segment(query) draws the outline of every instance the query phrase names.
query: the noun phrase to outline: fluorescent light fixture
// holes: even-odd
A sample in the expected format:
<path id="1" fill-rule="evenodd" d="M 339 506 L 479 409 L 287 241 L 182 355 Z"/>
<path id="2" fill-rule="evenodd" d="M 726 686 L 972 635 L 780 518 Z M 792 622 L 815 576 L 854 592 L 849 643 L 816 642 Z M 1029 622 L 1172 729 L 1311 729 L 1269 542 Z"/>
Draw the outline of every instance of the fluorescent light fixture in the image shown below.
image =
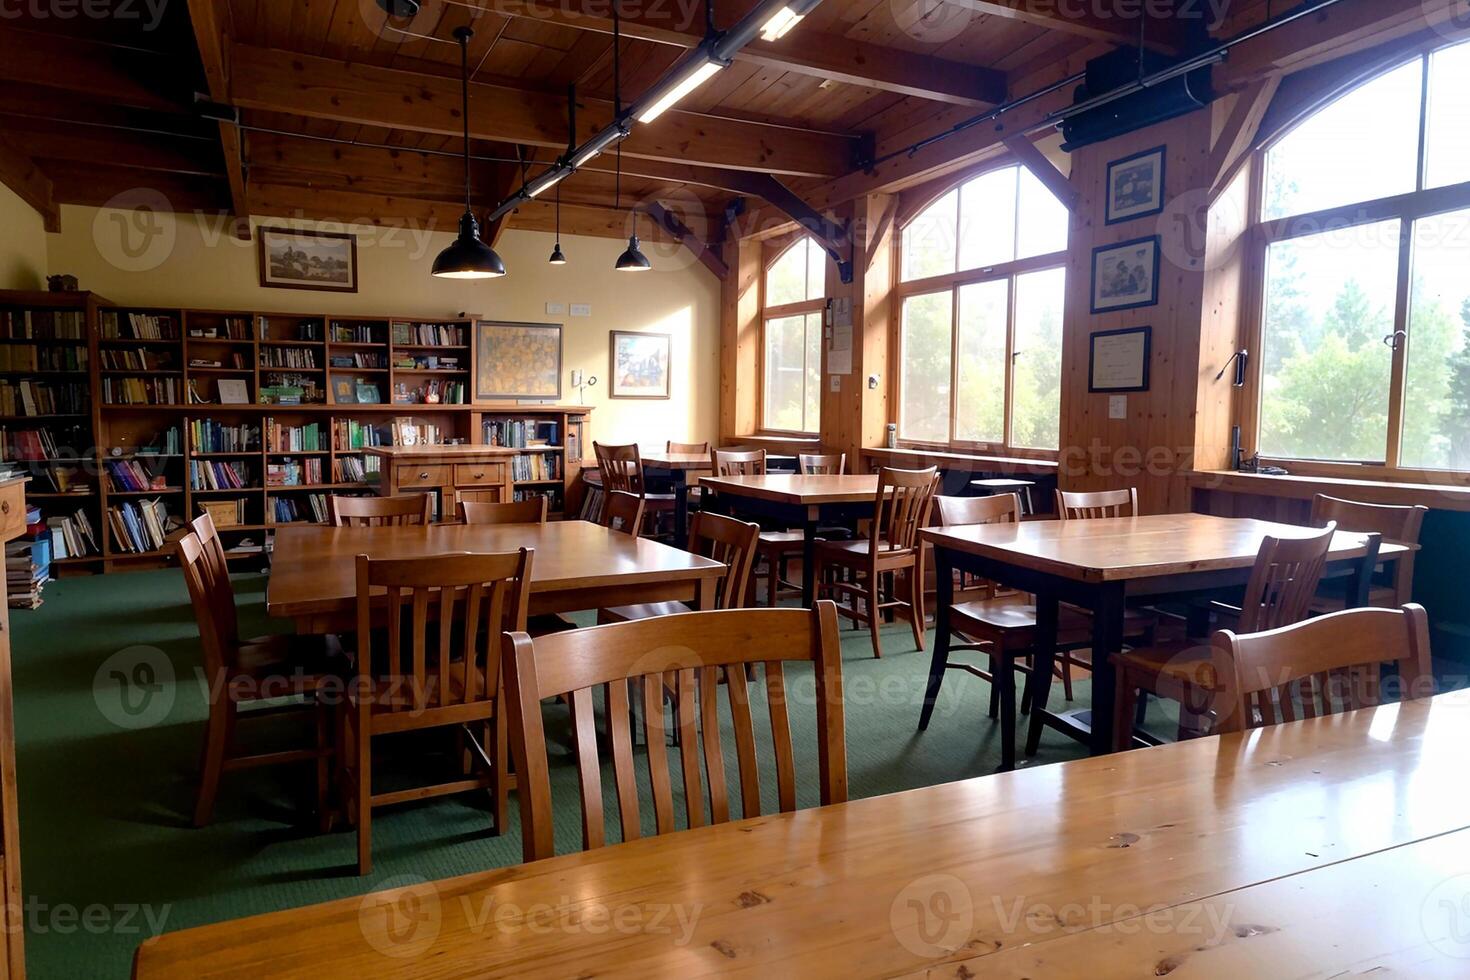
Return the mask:
<path id="1" fill-rule="evenodd" d="M 568 161 L 570 168 L 576 169 L 595 157 L 608 147 L 626 135 L 615 126 L 611 126 L 594 137 L 586 144 L 577 150 Z"/>
<path id="2" fill-rule="evenodd" d="M 650 123 L 725 66 L 711 59 L 701 62 L 691 62 L 686 74 L 637 116 L 638 122 Z"/>
<path id="3" fill-rule="evenodd" d="M 534 198 L 546 190 L 554 186 L 567 176 L 568 171 L 554 168 L 528 182 L 524 189 L 527 198 Z"/>
<path id="4" fill-rule="evenodd" d="M 774 41 L 783 37 L 802 20 L 804 15 L 793 12 L 789 6 L 783 7 L 770 17 L 761 28 L 761 38 L 766 41 Z"/>

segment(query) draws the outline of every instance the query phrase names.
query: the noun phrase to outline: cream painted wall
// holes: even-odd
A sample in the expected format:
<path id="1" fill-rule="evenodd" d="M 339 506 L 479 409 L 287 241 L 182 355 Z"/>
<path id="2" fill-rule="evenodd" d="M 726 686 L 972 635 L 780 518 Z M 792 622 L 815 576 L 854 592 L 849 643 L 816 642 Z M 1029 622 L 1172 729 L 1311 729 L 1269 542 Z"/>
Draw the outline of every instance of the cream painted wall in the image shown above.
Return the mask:
<path id="1" fill-rule="evenodd" d="M 364 226 L 347 228 L 359 236 L 359 293 L 346 295 L 259 287 L 255 244 L 228 237 L 222 221 L 210 216 L 177 216 L 65 206 L 61 218 L 62 233 L 46 235 L 47 271 L 77 275 L 81 286 L 118 303 L 252 311 L 447 317 L 463 312 L 493 319 L 564 323 L 564 370 L 579 369 L 599 379 L 586 398 L 593 407 L 593 436 L 600 441 L 632 441 L 661 449 L 666 439 L 697 441 L 717 438 L 718 404 L 719 282 L 684 249 L 645 243 L 654 271 L 639 274 L 615 273 L 612 265 L 627 243 L 620 240 L 564 236 L 567 266 L 548 266 L 553 236 L 538 232 L 508 230 L 498 248 L 509 270 L 505 278 L 475 283 L 436 280 L 429 273 L 433 258 L 451 239 L 450 234 Z M 672 399 L 665 401 L 609 399 L 609 331 L 616 328 L 673 334 Z M 591 304 L 591 317 L 546 316 L 547 302 Z M 268 221 L 273 225 L 341 230 L 304 222 Z M 577 400 L 563 374 L 564 401 Z"/>
<path id="2" fill-rule="evenodd" d="M 41 216 L 8 187 L 0 182 L 0 229 L 4 230 L 0 237 L 0 288 L 33 290 L 45 288 L 47 248 L 46 234 Z"/>

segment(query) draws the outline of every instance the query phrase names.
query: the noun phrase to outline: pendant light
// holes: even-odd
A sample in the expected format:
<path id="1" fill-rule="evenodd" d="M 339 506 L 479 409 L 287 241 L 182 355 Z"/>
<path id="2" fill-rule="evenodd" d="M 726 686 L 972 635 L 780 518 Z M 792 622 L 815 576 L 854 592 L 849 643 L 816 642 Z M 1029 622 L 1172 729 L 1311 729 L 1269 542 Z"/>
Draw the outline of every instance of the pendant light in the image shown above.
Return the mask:
<path id="1" fill-rule="evenodd" d="M 640 243 L 636 233 L 638 209 L 633 208 L 629 210 L 633 221 L 633 232 L 630 236 L 627 249 L 620 255 L 615 264 L 615 270 L 629 272 L 650 270 L 652 266 L 650 261 L 640 248 Z M 619 143 L 617 154 L 617 169 L 615 197 L 615 211 L 620 205 L 621 147 Z"/>
<path id="2" fill-rule="evenodd" d="M 564 265 L 567 261 L 559 243 L 559 222 L 560 188 L 558 183 L 555 204 L 555 244 L 548 261 L 552 265 Z"/>
<path id="3" fill-rule="evenodd" d="M 467 44 L 474 31 L 466 26 L 455 29 L 454 34 L 461 48 L 462 75 L 462 117 L 464 125 L 464 145 L 463 150 L 465 194 L 465 211 L 460 220 L 459 232 L 456 240 L 437 256 L 432 266 L 432 275 L 442 278 L 465 279 L 497 278 L 506 275 L 506 268 L 500 256 L 479 238 L 479 224 L 472 211 L 471 202 L 469 127 L 468 114 L 468 76 Z"/>

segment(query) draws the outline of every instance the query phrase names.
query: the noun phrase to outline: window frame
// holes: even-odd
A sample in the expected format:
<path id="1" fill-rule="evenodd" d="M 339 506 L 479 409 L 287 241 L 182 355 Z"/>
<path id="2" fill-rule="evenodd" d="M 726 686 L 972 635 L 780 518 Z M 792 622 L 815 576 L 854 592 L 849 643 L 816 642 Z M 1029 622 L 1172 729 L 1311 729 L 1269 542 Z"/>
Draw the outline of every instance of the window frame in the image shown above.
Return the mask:
<path id="1" fill-rule="evenodd" d="M 766 368 L 767 328 L 769 321 L 815 313 L 823 314 L 819 331 L 825 328 L 826 320 L 825 314 L 829 304 L 824 280 L 822 297 L 797 302 L 767 306 L 766 292 L 768 275 L 773 266 L 805 240 L 824 254 L 823 270 L 826 271 L 825 249 L 810 234 L 798 234 L 789 241 L 774 248 L 766 246 L 759 279 L 759 340 L 756 355 L 756 375 L 759 380 L 759 394 L 757 406 L 757 433 L 764 435 L 799 437 L 820 436 L 821 386 L 819 381 L 817 427 L 810 430 L 780 429 L 766 423 Z M 819 337 L 819 372 L 825 377 L 825 345 Z"/>
<path id="2" fill-rule="evenodd" d="M 1465 42 L 1450 42 L 1391 61 L 1339 87 L 1288 126 L 1261 143 L 1252 153 L 1248 206 L 1246 303 L 1242 323 L 1242 347 L 1252 352 L 1236 414 L 1245 459 L 1260 453 L 1267 291 L 1268 255 L 1273 245 L 1328 232 L 1339 232 L 1395 219 L 1399 221 L 1399 245 L 1393 330 L 1403 338 L 1392 351 L 1384 460 L 1327 460 L 1260 454 L 1263 464 L 1289 466 L 1294 475 L 1408 480 L 1470 482 L 1470 471 L 1403 466 L 1401 460 L 1412 327 L 1413 248 L 1415 224 L 1421 219 L 1470 208 L 1470 181 L 1436 188 L 1425 188 L 1430 61 L 1436 52 Z M 1269 152 L 1317 114 L 1369 84 L 1416 61 L 1422 62 L 1415 190 L 1282 218 L 1264 218 Z"/>
<path id="3" fill-rule="evenodd" d="M 993 172 L 1015 168 L 1027 169 L 1025 164 L 1013 158 L 1003 158 L 971 171 L 932 192 L 904 221 L 895 234 L 891 314 L 892 352 L 897 369 L 890 372 L 889 390 L 899 447 L 919 450 L 968 452 L 1043 460 L 1058 460 L 1061 450 L 1037 449 L 1013 445 L 1013 397 L 1015 366 L 1016 306 L 1016 279 L 1025 274 L 1062 269 L 1068 276 L 1068 291 L 1071 287 L 1069 264 L 1071 232 L 1069 219 L 1068 244 L 1062 250 L 982 267 L 905 281 L 902 277 L 904 233 L 910 225 L 947 194 Z M 955 437 L 959 384 L 959 302 L 961 289 L 967 285 L 1004 281 L 1007 285 L 1003 438 L 1000 443 L 959 439 Z M 904 357 L 903 309 L 907 300 L 914 296 L 938 293 L 950 291 L 951 309 L 950 386 L 947 440 L 942 441 L 922 440 L 904 436 L 902 417 L 902 385 Z M 956 194 L 956 232 L 958 236 L 963 194 Z M 1072 209 L 1058 201 L 1070 216 Z M 956 240 L 957 263 L 961 247 Z M 1019 224 L 1019 176 L 1017 203 Z"/>

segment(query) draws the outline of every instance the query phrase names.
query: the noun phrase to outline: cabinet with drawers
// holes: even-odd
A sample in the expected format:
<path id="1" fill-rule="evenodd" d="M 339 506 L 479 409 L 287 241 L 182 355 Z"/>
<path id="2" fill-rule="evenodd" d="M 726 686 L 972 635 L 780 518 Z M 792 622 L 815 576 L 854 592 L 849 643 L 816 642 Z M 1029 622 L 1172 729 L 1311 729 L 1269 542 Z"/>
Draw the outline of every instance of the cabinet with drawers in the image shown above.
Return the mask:
<path id="1" fill-rule="evenodd" d="M 512 459 L 518 451 L 510 448 L 469 445 L 375 447 L 366 451 L 380 459 L 382 477 L 379 487 L 379 495 L 390 496 L 418 492 L 438 493 L 440 520 L 453 520 L 456 500 L 462 498 L 486 501 L 505 502 L 513 499 Z"/>

